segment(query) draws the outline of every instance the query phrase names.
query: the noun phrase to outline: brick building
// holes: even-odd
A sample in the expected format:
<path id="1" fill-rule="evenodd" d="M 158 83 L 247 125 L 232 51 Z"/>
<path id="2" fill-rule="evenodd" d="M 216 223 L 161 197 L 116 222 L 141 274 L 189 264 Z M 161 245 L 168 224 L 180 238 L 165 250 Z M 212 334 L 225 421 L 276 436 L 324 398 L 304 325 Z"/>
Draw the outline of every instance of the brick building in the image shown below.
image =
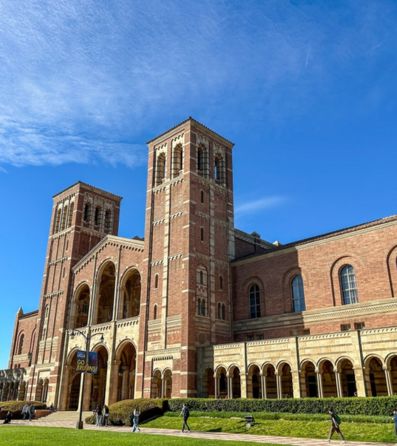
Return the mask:
<path id="1" fill-rule="evenodd" d="M 31 314 L 17 313 L 8 369 L 0 372 L 0 399 L 31 399 L 45 401 L 62 409 L 77 409 L 82 375 L 76 372 L 76 352 L 87 348 L 98 353 L 98 374 L 85 376 L 84 409 L 105 402 L 109 404 L 122 399 L 145 397 L 194 397 L 198 396 L 272 398 L 315 396 L 387 395 L 397 393 L 397 215 L 285 245 L 267 243 L 256 233 L 248 234 L 234 228 L 232 143 L 190 117 L 185 121 L 149 142 L 147 193 L 144 239 L 118 237 L 120 197 L 80 182 L 55 195 L 53 206 L 39 309 Z"/>

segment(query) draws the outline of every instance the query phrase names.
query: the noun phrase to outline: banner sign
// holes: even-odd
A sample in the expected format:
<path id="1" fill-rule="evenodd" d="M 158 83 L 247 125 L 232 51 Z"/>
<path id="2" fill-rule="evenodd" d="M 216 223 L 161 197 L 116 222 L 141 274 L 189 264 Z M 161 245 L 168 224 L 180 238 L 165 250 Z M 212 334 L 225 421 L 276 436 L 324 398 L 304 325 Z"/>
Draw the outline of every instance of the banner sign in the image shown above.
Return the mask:
<path id="1" fill-rule="evenodd" d="M 79 372 L 89 372 L 87 373 L 97 374 L 98 370 L 98 356 L 97 352 L 91 352 L 93 351 L 88 352 L 88 362 L 87 359 L 87 353 L 84 351 L 78 350 L 77 353 L 77 362 L 76 371 Z"/>

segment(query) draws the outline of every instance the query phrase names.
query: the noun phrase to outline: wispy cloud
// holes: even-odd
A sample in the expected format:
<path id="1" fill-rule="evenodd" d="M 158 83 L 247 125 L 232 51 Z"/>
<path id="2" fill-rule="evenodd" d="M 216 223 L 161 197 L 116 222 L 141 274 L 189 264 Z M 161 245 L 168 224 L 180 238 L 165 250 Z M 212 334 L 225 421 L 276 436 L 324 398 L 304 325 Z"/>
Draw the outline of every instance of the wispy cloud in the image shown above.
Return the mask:
<path id="1" fill-rule="evenodd" d="M 283 196 L 267 196 L 269 197 L 264 197 L 250 201 L 245 202 L 236 205 L 235 210 L 236 216 L 239 217 L 254 214 L 258 212 L 276 207 L 281 205 L 287 201 L 287 198 Z"/>
<path id="2" fill-rule="evenodd" d="M 29 0 L 2 0 L 0 6 L 0 115 L 4 117 L 0 124 L 1 137 L 0 144 L 1 162 L 21 165 L 46 163 L 91 162 L 95 159 L 135 165 L 134 144 L 143 142 L 154 125 L 158 129 L 196 112 L 200 118 L 214 120 L 221 116 L 239 116 L 265 117 L 269 123 L 275 115 L 285 122 L 289 114 L 302 112 L 314 97 L 313 89 L 327 89 L 327 82 L 334 72 L 354 64 L 360 58 L 373 58 L 375 52 L 383 50 L 379 42 L 390 41 L 389 30 L 393 21 L 393 4 L 386 1 L 364 6 L 350 0 L 343 5 L 343 17 L 354 16 L 354 23 L 340 23 L 340 13 L 321 2 L 314 5 L 297 2 L 281 4 L 277 1 L 255 2 L 242 6 L 235 2 L 205 0 L 201 2 L 169 1 L 133 2 L 129 1 L 107 2 L 67 0 L 33 2 Z M 64 148 L 68 143 L 72 148 L 69 154 Z M 126 141 L 119 145 L 112 141 Z"/>

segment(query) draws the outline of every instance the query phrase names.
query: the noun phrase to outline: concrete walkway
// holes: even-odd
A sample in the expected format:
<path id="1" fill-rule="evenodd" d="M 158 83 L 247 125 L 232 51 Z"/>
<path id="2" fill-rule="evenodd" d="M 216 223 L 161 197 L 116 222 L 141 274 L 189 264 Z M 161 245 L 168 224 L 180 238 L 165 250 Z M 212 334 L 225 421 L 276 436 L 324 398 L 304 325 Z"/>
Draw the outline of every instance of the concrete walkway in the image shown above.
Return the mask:
<path id="1" fill-rule="evenodd" d="M 230 440 L 237 441 L 258 443 L 267 444 L 271 443 L 282 445 L 305 446 L 329 446 L 328 440 L 310 439 L 287 437 L 229 433 L 215 432 L 198 432 L 182 433 L 180 430 L 147 428 L 141 427 L 141 433 L 156 435 L 164 435 L 208 440 L 212 439 L 230 441 Z M 25 426 L 75 428 L 77 418 L 77 414 L 73 414 L 75 419 L 60 420 L 62 419 L 51 419 L 51 416 L 37 420 L 29 421 L 16 420 L 12 421 L 12 425 Z M 97 430 L 111 432 L 131 432 L 131 427 L 118 427 L 114 426 L 104 427 L 100 427 L 84 424 L 85 430 Z M 345 444 L 349 446 L 395 446 L 395 443 L 385 443 L 357 442 L 347 441 Z M 331 445 L 341 445 L 344 443 L 336 439 L 331 441 Z M 133 434 L 130 435 L 139 435 L 139 433 Z"/>

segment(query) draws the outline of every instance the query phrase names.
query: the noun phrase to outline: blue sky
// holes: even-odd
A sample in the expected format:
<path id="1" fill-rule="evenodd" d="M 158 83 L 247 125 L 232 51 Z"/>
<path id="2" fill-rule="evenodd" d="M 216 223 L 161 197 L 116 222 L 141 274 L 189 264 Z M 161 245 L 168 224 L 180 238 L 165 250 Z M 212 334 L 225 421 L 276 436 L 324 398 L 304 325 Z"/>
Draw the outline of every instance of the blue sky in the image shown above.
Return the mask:
<path id="1" fill-rule="evenodd" d="M 234 158 L 236 226 L 249 232 L 257 230 L 266 240 L 288 242 L 396 213 L 397 71 L 397 1 L 325 1 L 186 1 L 26 1 L 0 0 L 0 189 L 3 193 L 0 226 L 0 298 L 3 303 L 0 315 L 0 368 L 6 367 L 15 314 L 21 304 L 26 312 L 35 309 L 39 299 L 53 195 L 79 179 L 123 196 L 120 236 L 143 235 L 146 179 L 146 141 L 191 115 L 235 143 Z"/>

